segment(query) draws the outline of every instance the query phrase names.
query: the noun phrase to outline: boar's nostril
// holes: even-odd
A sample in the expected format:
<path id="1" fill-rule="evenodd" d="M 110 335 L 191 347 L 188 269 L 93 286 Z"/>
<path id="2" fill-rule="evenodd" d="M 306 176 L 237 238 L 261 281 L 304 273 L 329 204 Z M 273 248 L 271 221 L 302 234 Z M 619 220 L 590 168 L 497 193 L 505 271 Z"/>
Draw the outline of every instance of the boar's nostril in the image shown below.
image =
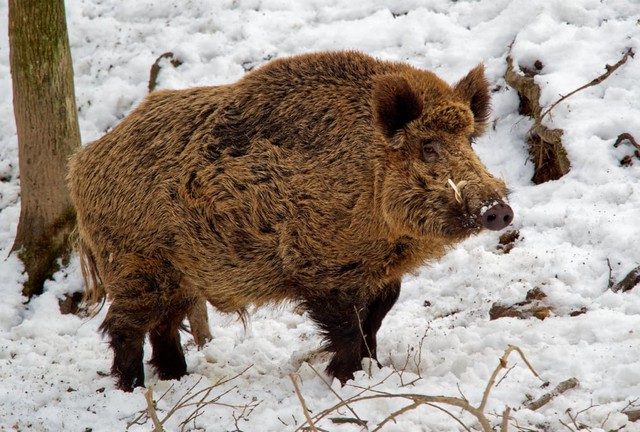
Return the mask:
<path id="1" fill-rule="evenodd" d="M 486 209 L 481 215 L 481 220 L 482 226 L 488 229 L 497 231 L 507 227 L 512 222 L 514 215 L 513 211 L 509 205 L 499 202 Z"/>

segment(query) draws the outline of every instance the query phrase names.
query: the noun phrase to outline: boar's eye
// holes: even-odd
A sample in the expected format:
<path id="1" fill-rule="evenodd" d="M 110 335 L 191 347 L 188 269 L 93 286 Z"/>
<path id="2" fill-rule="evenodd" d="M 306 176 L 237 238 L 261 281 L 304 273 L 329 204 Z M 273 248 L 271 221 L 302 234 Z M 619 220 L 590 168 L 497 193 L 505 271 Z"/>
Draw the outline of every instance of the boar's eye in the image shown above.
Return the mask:
<path id="1" fill-rule="evenodd" d="M 438 159 L 440 155 L 440 151 L 441 147 L 439 142 L 433 139 L 426 139 L 422 141 L 421 150 L 422 148 L 422 160 L 426 162 L 432 162 Z"/>

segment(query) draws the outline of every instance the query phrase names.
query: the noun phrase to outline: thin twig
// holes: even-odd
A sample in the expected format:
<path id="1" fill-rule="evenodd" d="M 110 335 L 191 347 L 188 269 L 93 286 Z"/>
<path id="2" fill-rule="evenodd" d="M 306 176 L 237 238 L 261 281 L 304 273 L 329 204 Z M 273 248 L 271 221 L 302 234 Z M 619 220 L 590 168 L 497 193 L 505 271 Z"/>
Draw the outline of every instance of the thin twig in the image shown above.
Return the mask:
<path id="1" fill-rule="evenodd" d="M 305 401 L 300 391 L 295 378 L 293 374 L 290 374 L 289 376 L 294 387 L 295 392 L 299 400 L 301 405 L 308 424 L 311 430 L 315 432 L 319 432 L 315 426 L 311 417 Z"/>
<path id="2" fill-rule="evenodd" d="M 425 405 L 432 407 L 441 411 L 448 415 L 455 421 L 460 424 L 463 429 L 468 432 L 472 432 L 461 420 L 452 413 L 444 408 L 438 405 L 430 403 L 425 403 Z"/>
<path id="3" fill-rule="evenodd" d="M 511 409 L 510 407 L 506 407 L 502 415 L 502 420 L 501 425 L 500 432 L 508 432 L 508 425 L 509 417 Z"/>
<path id="4" fill-rule="evenodd" d="M 160 421 L 158 417 L 153 399 L 152 389 L 152 385 L 148 385 L 150 386 L 145 394 L 145 398 L 147 403 L 147 410 L 148 414 L 152 421 L 154 425 L 154 432 L 165 432 L 162 426 L 162 422 Z"/>
<path id="5" fill-rule="evenodd" d="M 572 432 L 577 432 L 567 424 L 565 423 L 561 420 L 558 421 L 564 426 L 564 427 L 568 429 Z"/>
<path id="6" fill-rule="evenodd" d="M 392 420 L 395 421 L 395 418 L 409 411 L 419 407 L 422 404 L 419 402 L 413 402 L 413 403 L 402 408 L 394 412 L 388 416 L 373 429 L 373 432 L 376 432 L 382 429 L 383 426 L 388 422 Z"/>
<path id="7" fill-rule="evenodd" d="M 512 367 L 508 368 L 504 375 L 501 377 L 495 385 L 496 388 L 500 385 L 502 381 L 506 379 L 508 375 L 517 365 L 517 363 L 515 363 Z"/>
<path id="8" fill-rule="evenodd" d="M 436 396 L 413 394 L 394 394 L 374 389 L 395 372 L 389 375 L 379 383 L 365 388 L 353 385 L 354 388 L 361 389 L 360 393 L 345 400 L 336 395 L 340 401 L 334 405 L 315 415 L 312 420 L 292 374 L 290 376 L 302 405 L 307 422 L 298 428 L 297 431 L 307 429 L 305 425 L 309 424 L 312 430 L 319 430 L 312 422 L 319 422 L 330 414 L 339 410 L 343 407 L 347 407 L 355 415 L 355 411 L 349 406 L 362 402 L 380 399 L 404 399 L 410 401 L 410 404 L 390 414 L 377 425 L 375 431 L 379 430 L 390 421 L 394 420 L 401 415 L 422 405 L 427 405 L 439 409 L 453 418 L 467 431 L 472 431 L 461 420 L 439 405 L 447 405 L 460 408 L 473 416 L 478 422 L 483 432 L 495 432 L 484 412 L 490 392 L 500 371 L 507 367 L 507 359 L 513 351 L 517 352 L 534 375 L 540 379 L 538 375 L 519 348 L 515 346 L 509 346 L 500 359 L 499 363 L 489 380 L 484 391 L 482 401 L 478 407 L 471 405 L 469 401 L 460 397 Z M 509 419 L 510 408 L 506 408 L 503 413 L 502 432 L 507 432 L 504 425 Z"/>
<path id="9" fill-rule="evenodd" d="M 609 258 L 606 259 L 609 271 L 608 276 L 608 288 L 611 289 L 612 289 L 616 282 L 612 275 L 613 271 Z"/>
<path id="10" fill-rule="evenodd" d="M 482 432 L 493 432 L 490 424 L 483 412 L 476 408 L 466 401 L 456 397 L 438 396 L 432 396 L 416 394 L 397 394 L 386 393 L 380 394 L 353 397 L 346 401 L 340 402 L 322 412 L 315 418 L 316 422 L 349 403 L 353 404 L 370 400 L 385 399 L 405 399 L 427 405 L 436 404 L 444 404 L 458 407 L 466 411 L 475 417 L 482 427 Z"/>
<path id="11" fill-rule="evenodd" d="M 354 309 L 358 323 L 358 327 L 362 338 L 362 342 L 367 350 L 368 356 L 370 360 L 368 366 L 368 376 L 372 378 L 372 370 L 373 356 L 362 327 L 362 320 L 360 319 L 360 315 L 357 306 L 354 306 Z"/>
<path id="12" fill-rule="evenodd" d="M 499 363 L 489 380 L 485 389 L 481 403 L 478 408 L 482 413 L 485 408 L 488 401 L 489 394 L 498 374 L 502 369 L 507 367 L 507 359 L 512 351 L 517 351 L 520 356 L 531 371 L 534 375 L 540 379 L 540 377 L 529 362 L 524 354 L 519 347 L 513 345 L 509 345 L 509 346 L 503 355 L 499 360 Z"/>
<path id="13" fill-rule="evenodd" d="M 539 123 L 541 123 L 544 117 L 557 105 L 576 93 L 585 89 L 589 87 L 595 86 L 599 84 L 605 80 L 614 72 L 625 63 L 626 63 L 629 57 L 633 58 L 635 54 L 632 48 L 629 48 L 621 59 L 615 64 L 613 66 L 609 65 L 605 65 L 606 72 L 594 79 L 590 82 L 578 88 L 563 96 L 555 102 L 542 113 L 538 120 Z"/>
<path id="14" fill-rule="evenodd" d="M 334 390 L 329 382 L 311 365 L 309 366 L 312 370 L 321 380 L 330 391 L 342 402 L 345 400 Z M 350 411 L 357 420 L 363 424 L 366 424 L 366 421 L 362 420 L 351 406 L 347 403 L 345 403 L 346 408 Z"/>

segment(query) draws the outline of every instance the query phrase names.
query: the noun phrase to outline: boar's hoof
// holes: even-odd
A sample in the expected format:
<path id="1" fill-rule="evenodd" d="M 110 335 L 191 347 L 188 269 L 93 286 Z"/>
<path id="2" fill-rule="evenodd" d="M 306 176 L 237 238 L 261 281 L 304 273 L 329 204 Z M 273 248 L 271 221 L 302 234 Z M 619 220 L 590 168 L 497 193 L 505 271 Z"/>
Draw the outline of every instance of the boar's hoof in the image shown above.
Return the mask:
<path id="1" fill-rule="evenodd" d="M 501 202 L 498 202 L 493 204 L 481 214 L 481 222 L 482 226 L 488 229 L 498 231 L 506 227 L 512 222 L 514 215 L 513 211 L 509 205 Z"/>

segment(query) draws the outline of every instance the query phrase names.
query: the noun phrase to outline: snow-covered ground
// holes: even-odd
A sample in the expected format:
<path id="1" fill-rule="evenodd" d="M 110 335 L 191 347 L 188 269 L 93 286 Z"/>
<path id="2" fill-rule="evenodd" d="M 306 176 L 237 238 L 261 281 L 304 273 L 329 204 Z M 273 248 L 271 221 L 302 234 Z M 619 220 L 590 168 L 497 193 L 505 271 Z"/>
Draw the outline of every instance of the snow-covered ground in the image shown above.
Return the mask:
<path id="1" fill-rule="evenodd" d="M 536 378 L 514 352 L 509 359 L 510 372 L 491 392 L 485 412 L 493 426 L 498 426 L 505 407 L 512 407 L 509 431 L 574 431 L 583 425 L 594 431 L 640 431 L 640 423 L 629 422 L 621 410 L 640 404 L 640 287 L 623 294 L 607 290 L 609 273 L 618 281 L 640 262 L 640 160 L 625 168 L 618 162 L 633 151 L 628 144 L 613 148 L 616 137 L 625 131 L 640 139 L 640 59 L 632 59 L 600 85 L 586 89 L 560 104 L 545 121 L 562 130 L 572 169 L 563 179 L 535 186 L 531 182 L 533 167 L 524 141 L 531 122 L 518 114 L 518 96 L 503 81 L 509 45 L 515 62 L 530 68 L 537 59 L 545 65 L 537 79 L 545 106 L 604 72 L 606 64 L 615 64 L 629 47 L 640 53 L 640 4 L 635 0 L 396 0 L 186 0 L 128 1 L 111 0 L 69 0 L 67 10 L 83 142 L 94 140 L 118 123 L 146 94 L 150 67 L 159 55 L 171 51 L 183 64 L 176 68 L 163 59 L 158 87 L 177 88 L 234 82 L 246 71 L 273 58 L 320 50 L 357 49 L 385 59 L 400 60 L 431 70 L 453 83 L 478 63 L 484 63 L 493 88 L 492 128 L 474 147 L 490 170 L 508 180 L 520 238 L 508 255 L 497 250 L 499 233 L 484 233 L 461 244 L 440 260 L 405 279 L 401 296 L 379 332 L 379 353 L 383 369 L 359 374 L 351 385 L 327 387 L 313 369 L 323 371 L 327 358 L 311 355 L 321 342 L 311 322 L 289 305 L 253 312 L 246 332 L 236 318 L 209 311 L 214 340 L 199 351 L 185 333 L 189 376 L 178 382 L 159 381 L 149 369 L 146 376 L 155 400 L 161 421 L 181 399 L 227 378 L 207 396 L 219 404 L 207 405 L 185 423 L 196 407 L 188 406 L 173 413 L 164 425 L 166 430 L 229 431 L 294 431 L 304 423 L 304 413 L 289 376 L 294 373 L 311 416 L 373 385 L 380 392 L 464 397 L 478 406 L 487 382 L 509 344 L 520 347 L 543 380 Z M 25 305 L 21 294 L 22 263 L 9 253 L 19 217 L 19 184 L 8 53 L 7 2 L 0 4 L 0 147 L 0 431 L 151 431 L 152 421 L 139 416 L 146 407 L 145 388 L 129 394 L 116 390 L 110 376 L 111 351 L 97 330 L 104 312 L 92 321 L 59 313 L 58 300 L 65 293 L 83 289 L 77 260 L 47 284 L 45 294 Z M 425 405 L 405 413 L 383 426 L 385 431 L 464 431 L 454 415 L 474 431 L 480 427 L 471 416 L 451 406 L 440 405 L 452 415 Z M 526 293 L 537 286 L 547 294 L 544 304 L 554 309 L 548 319 L 489 318 L 490 307 L 496 302 L 511 304 L 524 300 Z M 367 419 L 369 430 L 410 402 L 383 398 L 353 404 L 329 416 Z M 524 408 L 524 403 L 550 392 L 558 383 L 573 377 L 581 383 L 535 411 Z M 357 431 L 365 429 L 353 423 L 339 424 L 326 419 L 317 426 L 330 431 Z"/>

